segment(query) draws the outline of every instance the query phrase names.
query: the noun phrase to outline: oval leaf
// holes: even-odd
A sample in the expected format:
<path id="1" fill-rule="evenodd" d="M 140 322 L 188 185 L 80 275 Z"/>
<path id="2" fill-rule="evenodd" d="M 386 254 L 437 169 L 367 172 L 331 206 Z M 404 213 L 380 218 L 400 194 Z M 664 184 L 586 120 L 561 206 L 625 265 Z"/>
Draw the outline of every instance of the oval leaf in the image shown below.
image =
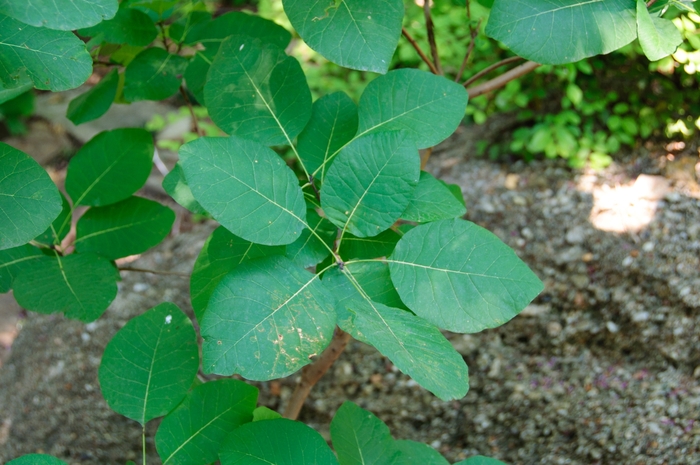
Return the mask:
<path id="1" fill-rule="evenodd" d="M 73 254 L 63 257 L 43 257 L 30 261 L 27 265 L 16 277 L 13 284 L 14 297 L 23 308 L 45 314 L 63 312 L 66 317 L 90 322 L 99 318 L 116 296 L 118 272 L 110 262 L 93 254 Z"/>
<path id="2" fill-rule="evenodd" d="M 179 406 L 165 417 L 159 427 L 155 439 L 157 451 L 164 465 L 172 464 L 187 465 L 205 465 L 215 462 L 218 458 L 218 452 L 229 433 L 239 426 L 252 420 L 258 397 L 258 389 L 241 381 L 228 379 L 221 379 L 201 384 L 189 393 Z"/>
<path id="3" fill-rule="evenodd" d="M 177 92 L 180 86 L 181 76 L 187 64 L 187 60 L 179 55 L 171 54 L 162 48 L 151 47 L 140 52 L 128 65 L 125 70 L 124 97 L 131 102 L 143 100 L 162 100 L 171 96 Z"/>
<path id="4" fill-rule="evenodd" d="M 105 349 L 99 369 L 99 381 L 103 395 L 111 409 L 142 424 L 154 418 L 165 415 L 177 405 L 184 398 L 196 375 L 199 364 L 197 340 L 191 321 L 175 304 L 165 302 L 132 319 L 114 336 Z"/>
<path id="5" fill-rule="evenodd" d="M 255 465 L 264 464 L 287 465 L 338 465 L 337 459 L 320 434 L 302 423 L 286 419 L 274 419 L 245 424 L 233 431 L 219 453 L 221 465 Z"/>
<path id="6" fill-rule="evenodd" d="M 30 157 L 22 152 L 0 141 L 0 250 L 19 246 L 31 240 L 45 231 L 62 211 L 62 200 L 57 188 L 44 169 Z"/>
<path id="7" fill-rule="evenodd" d="M 196 200 L 221 224 L 233 233 L 249 241 L 267 245 L 282 245 L 291 243 L 298 239 L 305 226 L 306 204 L 294 173 L 274 151 L 255 142 L 233 136 L 226 138 L 201 138 L 182 146 L 180 150 L 180 162 L 188 184 Z"/>
<path id="8" fill-rule="evenodd" d="M 191 60 L 185 73 L 185 78 L 188 88 L 200 102 L 204 104 L 204 87 L 210 66 L 216 55 L 223 40 L 232 35 L 242 35 L 260 39 L 264 42 L 273 44 L 283 49 L 287 47 L 291 39 L 291 34 L 284 28 L 269 20 L 243 12 L 229 12 L 200 27 L 187 39 L 192 42 L 199 42 L 205 49 L 198 51 Z"/>
<path id="9" fill-rule="evenodd" d="M 404 303 L 419 316 L 440 327 L 451 331 L 472 333 L 502 325 L 515 316 L 543 290 L 543 284 L 531 270 L 517 256 L 513 250 L 488 231 L 468 221 L 456 219 L 439 221 L 415 227 L 402 237 L 388 261 L 392 279 Z"/>
<path id="10" fill-rule="evenodd" d="M 283 377 L 293 373 L 311 362 L 311 357 L 320 354 L 330 342 L 335 325 L 334 298 L 316 276 L 300 268 L 288 259 L 278 256 L 259 259 L 242 264 L 222 279 L 213 294 L 201 323 L 201 332 L 203 339 L 203 371 L 227 375 L 239 373 L 244 377 L 255 380 L 266 380 Z"/>
<path id="11" fill-rule="evenodd" d="M 354 258 L 369 259 L 388 256 L 393 250 L 400 239 L 401 235 L 393 230 L 389 229 L 373 237 L 363 238 L 357 237 L 350 234 L 345 235 L 341 244 L 338 252 L 342 259 L 346 261 Z"/>
<path id="12" fill-rule="evenodd" d="M 432 175 L 426 172 L 421 172 L 419 181 L 413 193 L 413 196 L 406 209 L 400 217 L 405 220 L 422 223 L 464 216 L 466 212 L 466 208 L 453 194 L 445 184 L 440 181 L 435 179 Z"/>
<path id="13" fill-rule="evenodd" d="M 407 206 L 419 178 L 420 166 L 419 156 L 414 144 L 405 132 L 384 132 L 366 136 L 355 141 L 344 149 L 334 162 L 329 170 L 321 191 L 321 200 L 324 211 L 329 219 L 340 228 L 360 237 L 375 236 L 390 227 L 400 216 Z"/>
<path id="14" fill-rule="evenodd" d="M 12 88 L 24 83 L 27 76 L 31 79 L 37 89 L 56 91 L 68 90 L 80 86 L 92 75 L 92 59 L 83 42 L 70 31 L 60 31 L 30 26 L 0 14 L 0 79 L 5 87 Z"/>
<path id="15" fill-rule="evenodd" d="M 390 72 L 370 82 L 361 96 L 359 104 L 359 128 L 357 137 L 379 131 L 402 130 L 406 131 L 419 149 L 434 146 L 448 137 L 454 132 L 464 116 L 468 95 L 462 86 L 443 77 L 415 69 L 398 69 Z"/>
<path id="16" fill-rule="evenodd" d="M 93 27 L 79 30 L 81 36 L 94 37 L 102 33 L 104 42 L 115 44 L 128 44 L 134 46 L 148 46 L 156 37 L 158 32 L 154 23 L 148 15 L 138 10 L 128 7 L 126 2 L 121 5 L 114 18 L 104 21 Z"/>
<path id="17" fill-rule="evenodd" d="M 330 166 L 329 162 L 330 156 L 353 139 L 357 131 L 358 125 L 358 113 L 357 106 L 344 92 L 337 92 L 325 96 L 314 102 L 311 119 L 303 131 L 299 134 L 297 148 L 300 157 L 309 173 L 313 173 L 316 178 L 323 180 L 326 172 Z"/>
<path id="18" fill-rule="evenodd" d="M 611 52 L 629 43 L 636 38 L 635 9 L 634 3 L 628 0 L 582 1 L 560 0 L 533 0 L 525 2 L 514 2 L 507 0 L 494 0 L 485 32 L 489 36 L 504 43 L 515 53 L 527 59 L 544 64 L 558 64 L 575 62 L 587 57 Z"/>
<path id="19" fill-rule="evenodd" d="M 29 3 L 13 0 L 3 0 L 0 4 L 0 13 L 7 15 L 32 26 L 68 31 L 91 26 L 114 17 L 118 8 L 118 0 L 35 0 Z"/>
<path id="20" fill-rule="evenodd" d="M 683 41 L 681 34 L 677 27 L 671 21 L 649 13 L 646 4 L 643 0 L 637 0 L 637 31 L 640 44 L 644 53 L 650 61 L 656 61 L 674 52 Z"/>
<path id="21" fill-rule="evenodd" d="M 154 147 L 151 135 L 143 129 L 124 128 L 110 131 L 101 132 L 85 144 L 71 160 L 67 169 L 66 182 L 66 190 L 73 201 L 74 205 L 103 206 L 118 202 L 127 198 L 144 185 L 151 171 Z"/>
<path id="22" fill-rule="evenodd" d="M 370 0 L 340 0 L 332 2 L 313 0 L 283 0 L 284 10 L 293 26 L 308 45 L 329 60 L 344 67 L 381 73 L 386 73 L 399 40 L 404 12 L 404 6 L 402 0 L 386 0 L 380 3 Z"/>
<path id="23" fill-rule="evenodd" d="M 330 432 L 334 448 L 338 454 L 339 462 L 343 464 L 357 464 L 394 465 L 398 463 L 400 453 L 387 425 L 370 412 L 361 408 L 352 402 L 345 401 L 337 411 L 330 425 Z"/>
<path id="24" fill-rule="evenodd" d="M 164 206 L 157 202 L 139 197 L 131 197 L 123 201 L 108 206 L 90 208 L 80 219 L 77 224 L 77 236 L 75 242 L 76 252 L 93 252 L 111 260 L 141 253 L 158 244 L 168 235 L 175 219 L 175 213 L 169 208 Z"/>
<path id="25" fill-rule="evenodd" d="M 437 451 L 428 445 L 423 443 L 409 440 L 399 440 L 394 442 L 400 453 L 398 464 L 403 465 L 411 465 L 415 464 L 428 465 L 449 465 L 449 462 Z"/>
<path id="26" fill-rule="evenodd" d="M 506 465 L 505 463 L 495 459 L 483 456 L 474 456 L 459 462 L 458 462 L 453 465 Z"/>
<path id="27" fill-rule="evenodd" d="M 62 202 L 62 209 L 60 213 L 45 232 L 33 239 L 35 242 L 49 246 L 54 245 L 59 245 L 68 233 L 70 228 L 63 226 L 69 224 L 72 213 L 72 208 L 65 196 L 61 192 L 60 194 Z"/>
<path id="28" fill-rule="evenodd" d="M 333 269 L 324 276 L 324 280 L 339 300 L 337 308 L 339 326 L 357 339 L 373 346 L 392 361 L 400 370 L 410 376 L 423 387 L 443 400 L 459 399 L 465 396 L 469 388 L 468 369 L 462 357 L 435 326 L 408 311 L 390 307 L 372 300 L 370 296 L 371 289 L 365 289 L 360 281 L 368 282 L 367 276 L 363 279 L 359 276 L 368 271 L 360 264 L 347 263 L 343 272 Z"/>
<path id="29" fill-rule="evenodd" d="M 283 48 L 250 37 L 237 35 L 226 39 L 222 44 L 209 70 L 207 83 L 204 88 L 204 95 L 210 117 L 225 132 L 256 141 L 264 145 L 291 145 L 293 140 L 302 130 L 310 118 L 312 109 L 311 94 L 299 62 L 294 58 L 286 55 Z"/>
<path id="30" fill-rule="evenodd" d="M 8 292 L 11 288 L 15 277 L 18 275 L 34 260 L 46 256 L 37 248 L 26 244 L 18 247 L 0 250 L 0 294 Z"/>
<path id="31" fill-rule="evenodd" d="M 212 234 L 205 243 L 196 260 L 190 279 L 190 288 L 191 302 L 197 319 L 201 321 L 212 294 L 222 278 L 236 267 L 244 262 L 252 259 L 284 254 L 285 246 L 267 246 L 253 243 L 236 236 L 223 227 L 219 227 Z"/>
<path id="32" fill-rule="evenodd" d="M 78 125 L 98 118 L 107 112 L 115 98 L 119 81 L 119 75 L 117 70 L 113 69 L 97 84 L 91 89 L 72 100 L 69 104 L 67 111 L 67 116 L 74 124 Z"/>
<path id="33" fill-rule="evenodd" d="M 314 209 L 307 209 L 307 219 L 309 228 L 304 230 L 299 239 L 291 244 L 287 245 L 285 255 L 301 267 L 306 268 L 316 265 L 331 254 L 331 250 L 334 242 L 337 236 L 337 230 L 335 226 L 326 219 L 319 216 Z M 312 234 L 312 229 L 316 234 Z"/>

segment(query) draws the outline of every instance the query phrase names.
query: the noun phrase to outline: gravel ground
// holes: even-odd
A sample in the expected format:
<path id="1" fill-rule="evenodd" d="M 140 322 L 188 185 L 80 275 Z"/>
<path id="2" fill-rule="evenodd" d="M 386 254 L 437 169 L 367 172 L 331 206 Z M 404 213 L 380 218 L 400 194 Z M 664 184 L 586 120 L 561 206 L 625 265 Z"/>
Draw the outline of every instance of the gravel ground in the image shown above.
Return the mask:
<path id="1" fill-rule="evenodd" d="M 545 291 L 521 315 L 500 328 L 472 335 L 448 335 L 470 367 L 471 390 L 462 401 L 442 402 L 419 387 L 371 347 L 355 342 L 313 391 L 300 417 L 327 436 L 329 420 L 346 398 L 375 413 L 387 423 L 395 437 L 427 442 L 453 461 L 479 453 L 513 464 L 700 464 L 700 198 L 698 152 L 695 144 L 669 146 L 670 157 L 663 148 L 640 149 L 603 172 L 573 172 L 560 162 L 500 163 L 469 157 L 477 128 L 463 130 L 432 155 L 429 170 L 462 188 L 469 210 L 467 218 L 493 231 L 516 250 L 545 282 Z M 95 373 L 104 344 L 129 318 L 162 301 L 170 300 L 189 310 L 186 279 L 125 272 L 119 296 L 101 320 L 88 326 L 56 316 L 29 315 L 24 321 L 10 357 L 0 371 L 0 461 L 40 449 L 75 464 L 120 463 L 139 456 L 140 426 L 109 411 L 100 395 Z M 201 225 L 166 242 L 134 262 L 134 266 L 187 272 L 212 225 Z M 295 377 L 259 384 L 262 403 L 282 410 L 294 385 Z"/>

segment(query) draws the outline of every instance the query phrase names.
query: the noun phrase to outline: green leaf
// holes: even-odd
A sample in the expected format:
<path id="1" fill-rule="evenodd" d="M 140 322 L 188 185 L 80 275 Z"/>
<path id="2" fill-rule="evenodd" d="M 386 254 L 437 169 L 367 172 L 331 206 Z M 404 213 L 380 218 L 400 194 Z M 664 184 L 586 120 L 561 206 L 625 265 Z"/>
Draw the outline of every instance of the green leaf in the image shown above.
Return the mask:
<path id="1" fill-rule="evenodd" d="M 126 2 L 121 5 L 114 18 L 100 23 L 92 27 L 80 30 L 79 32 L 82 36 L 95 37 L 102 33 L 104 42 L 115 44 L 128 44 L 134 46 L 148 46 L 156 37 L 158 32 L 154 23 L 148 15 L 138 10 L 128 7 Z"/>
<path id="2" fill-rule="evenodd" d="M 11 100 L 32 89 L 33 87 L 33 83 L 26 75 L 22 75 L 19 81 L 10 83 L 10 85 L 7 85 L 3 82 L 2 75 L 0 75 L 0 104 L 4 103 Z"/>
<path id="3" fill-rule="evenodd" d="M 506 465 L 505 463 L 495 459 L 483 456 L 474 456 L 459 462 L 453 465 Z"/>
<path id="4" fill-rule="evenodd" d="M 0 80 L 5 88 L 12 88 L 25 83 L 27 78 L 31 79 L 35 87 L 42 90 L 61 91 L 78 87 L 88 79 L 92 72 L 92 59 L 83 42 L 71 32 L 32 27 L 0 14 Z"/>
<path id="5" fill-rule="evenodd" d="M 268 408 L 269 407 L 261 406 L 256 408 L 253 412 L 253 422 L 257 421 L 270 420 L 275 419 L 282 418 L 282 415 L 275 411 Z"/>
<path id="6" fill-rule="evenodd" d="M 67 465 L 67 463 L 49 455 L 41 454 L 29 454 L 10 461 L 6 465 Z"/>
<path id="7" fill-rule="evenodd" d="M 0 13 L 11 17 L 32 26 L 69 31 L 94 25 L 104 20 L 112 18 L 118 10 L 118 0 L 34 0 L 30 2 L 23 2 L 16 0 L 1 0 L 0 5 Z"/>
<path id="8" fill-rule="evenodd" d="M 201 322 L 201 332 L 203 339 L 203 371 L 227 375 L 239 373 L 245 378 L 255 380 L 266 380 L 283 377 L 293 373 L 311 362 L 311 357 L 320 354 L 330 342 L 335 326 L 334 298 L 316 276 L 302 269 L 285 257 L 275 256 L 250 261 L 240 265 L 223 278 L 212 295 L 206 312 Z"/>
<path id="9" fill-rule="evenodd" d="M 456 219 L 439 221 L 418 226 L 405 234 L 388 260 L 392 279 L 404 303 L 419 316 L 442 328 L 452 331 L 472 333 L 502 325 L 515 316 L 543 290 L 542 283 L 508 246 L 490 232 L 468 221 Z"/>
<path id="10" fill-rule="evenodd" d="M 671 21 L 649 13 L 646 4 L 643 0 L 637 0 L 637 32 L 640 44 L 644 53 L 650 61 L 656 61 L 675 52 L 677 48 L 683 41 L 681 34 L 677 27 Z"/>
<path id="11" fill-rule="evenodd" d="M 181 76 L 187 65 L 187 60 L 181 56 L 169 53 L 164 49 L 152 47 L 146 49 L 140 53 L 130 62 L 125 71 L 124 94 L 125 98 L 131 102 L 143 100 L 162 100 L 171 96 L 177 92 L 180 86 Z"/>
<path id="12" fill-rule="evenodd" d="M 401 235 L 391 229 L 389 229 L 373 237 L 362 238 L 347 234 L 344 237 L 339 250 L 339 255 L 346 261 L 354 258 L 363 259 L 370 259 L 388 256 L 394 249 L 401 237 Z"/>
<path id="13" fill-rule="evenodd" d="M 65 237 L 69 233 L 69 228 L 62 228 L 64 224 L 69 224 L 72 211 L 70 204 L 62 193 L 60 193 L 62 204 L 62 210 L 45 232 L 33 239 L 35 242 L 47 245 L 58 245 Z"/>
<path id="14" fill-rule="evenodd" d="M 414 144 L 405 132 L 384 132 L 366 136 L 356 140 L 342 151 L 329 170 L 321 191 L 321 202 L 328 219 L 340 228 L 360 237 L 375 236 L 390 227 L 400 216 L 408 204 L 419 178 L 420 166 L 420 159 Z"/>
<path id="15" fill-rule="evenodd" d="M 398 464 L 403 465 L 411 465 L 415 464 L 426 465 L 449 465 L 449 462 L 437 451 L 426 444 L 409 440 L 399 440 L 395 442 L 395 446 L 399 449 L 400 453 Z"/>
<path id="16" fill-rule="evenodd" d="M 174 304 L 165 302 L 132 319 L 114 336 L 105 349 L 99 370 L 99 381 L 104 398 L 111 409 L 142 424 L 154 418 L 165 415 L 183 400 L 196 375 L 199 364 L 197 338 L 191 320 Z"/>
<path id="17" fill-rule="evenodd" d="M 188 40 L 192 42 L 199 42 L 205 49 L 196 53 L 185 72 L 185 79 L 189 89 L 201 103 L 204 103 L 204 87 L 209 68 L 216 55 L 223 40 L 232 35 L 237 34 L 258 38 L 263 42 L 275 45 L 282 49 L 286 48 L 291 39 L 291 34 L 284 28 L 269 20 L 242 12 L 229 12 L 200 27 Z"/>
<path id="18" fill-rule="evenodd" d="M 328 282 L 339 302 L 336 308 L 338 315 L 338 325 L 357 339 L 373 346 L 392 361 L 401 371 L 409 375 L 419 384 L 443 400 L 459 399 L 465 396 L 469 388 L 468 369 L 463 359 L 437 327 L 405 310 L 390 307 L 372 300 L 370 294 L 361 285 L 359 279 L 355 278 L 355 270 L 360 274 L 367 271 L 357 264 L 347 263 L 342 273 L 336 269 L 327 272 L 323 280 Z M 333 281 L 342 279 L 346 280 L 341 283 Z"/>
<path id="19" fill-rule="evenodd" d="M 334 2 L 314 0 L 283 0 L 284 10 L 293 26 L 308 45 L 329 60 L 344 67 L 380 73 L 386 73 L 399 40 L 404 12 L 404 6 L 402 0 L 385 0 L 380 5 L 370 0 L 338 0 Z"/>
<path id="20" fill-rule="evenodd" d="M 445 184 L 435 178 L 429 173 L 422 171 L 420 175 L 420 180 L 413 192 L 413 196 L 405 210 L 400 217 L 405 220 L 422 223 L 445 219 L 449 219 L 462 216 L 466 213 L 466 209 L 453 194 Z"/>
<path id="21" fill-rule="evenodd" d="M 338 465 L 337 459 L 320 434 L 302 423 L 286 419 L 273 419 L 262 422 L 254 422 L 245 424 L 233 431 L 220 451 L 220 457 L 221 465 L 257 465 L 264 464 L 287 465 Z"/>
<path id="22" fill-rule="evenodd" d="M 235 234 L 249 241 L 267 245 L 285 245 L 297 240 L 305 226 L 306 205 L 295 174 L 274 151 L 255 142 L 233 136 L 226 138 L 201 138 L 184 145 L 180 148 L 180 162 L 188 184 L 196 200 L 222 225 Z"/>
<path id="23" fill-rule="evenodd" d="M 22 152 L 0 141 L 0 250 L 19 246 L 31 240 L 46 230 L 61 211 L 61 197 L 55 185 L 44 169 L 34 160 Z"/>
<path id="24" fill-rule="evenodd" d="M 220 379 L 202 384 L 189 393 L 179 406 L 165 417 L 159 427 L 155 439 L 157 451 L 164 465 L 172 464 L 205 465 L 215 462 L 218 458 L 218 452 L 230 432 L 239 426 L 252 420 L 258 394 L 258 389 L 238 380 Z"/>
<path id="25" fill-rule="evenodd" d="M 177 43 L 185 45 L 192 45 L 196 44 L 198 36 L 204 31 L 208 30 L 211 25 L 212 15 L 207 11 L 194 10 L 169 25 L 168 36 Z M 199 3 L 200 6 L 206 8 L 203 3 Z"/>
<path id="26" fill-rule="evenodd" d="M 117 69 L 113 69 L 96 84 L 93 88 L 73 99 L 69 104 L 67 111 L 67 118 L 77 125 L 94 120 L 105 114 L 110 107 L 115 98 L 119 81 L 119 75 Z"/>
<path id="27" fill-rule="evenodd" d="M 345 465 L 394 465 L 398 463 L 400 453 L 391 435 L 388 427 L 382 421 L 369 411 L 363 409 L 351 402 L 345 401 L 337 411 L 330 425 L 330 432 L 334 448 L 337 453 L 340 464 Z"/>
<path id="28" fill-rule="evenodd" d="M 23 271 L 28 266 L 31 261 L 45 256 L 38 248 L 26 244 L 18 247 L 0 250 L 0 294 L 8 292 L 11 288 L 15 277 Z"/>
<path id="29" fill-rule="evenodd" d="M 293 261 L 303 268 L 314 266 L 330 255 L 332 247 L 337 235 L 337 230 L 334 225 L 326 219 L 319 216 L 314 209 L 307 209 L 307 221 L 310 229 L 305 229 L 302 233 L 300 238 L 291 244 L 287 245 L 285 255 Z M 311 234 L 312 229 L 317 235 Z"/>
<path id="30" fill-rule="evenodd" d="M 63 312 L 66 317 L 88 322 L 98 319 L 117 295 L 118 272 L 110 262 L 93 254 L 73 254 L 67 256 L 43 257 L 31 260 L 23 270 L 16 276 L 13 284 L 14 296 L 19 304 L 26 309 L 46 314 Z"/>
<path id="31" fill-rule="evenodd" d="M 286 55 L 283 48 L 248 36 L 237 35 L 228 38 L 222 43 L 208 73 L 208 79 L 204 87 L 204 97 L 210 117 L 225 132 L 256 141 L 264 145 L 291 145 L 292 141 L 302 130 L 310 118 L 312 109 L 311 94 L 299 62 L 294 58 Z"/>
<path id="32" fill-rule="evenodd" d="M 143 129 L 131 128 L 124 128 L 101 132 L 83 146 L 70 161 L 66 177 L 66 190 L 73 201 L 74 205 L 103 206 L 118 202 L 130 196 L 143 186 L 151 172 L 154 147 L 151 135 Z"/>
<path id="33" fill-rule="evenodd" d="M 162 185 L 165 191 L 180 205 L 193 213 L 200 214 L 208 214 L 195 199 L 189 187 L 186 183 L 183 170 L 179 163 L 163 178 Z"/>
<path id="34" fill-rule="evenodd" d="M 235 236 L 222 226 L 219 226 L 206 241 L 195 262 L 190 281 L 190 292 L 192 305 L 197 319 L 200 323 L 212 294 L 222 278 L 240 264 L 248 260 L 275 255 L 282 255 L 285 251 L 285 246 L 267 246 L 253 243 Z"/>
<path id="35" fill-rule="evenodd" d="M 358 113 L 357 106 L 344 92 L 336 92 L 325 96 L 314 102 L 310 121 L 298 137 L 297 149 L 300 157 L 309 173 L 315 173 L 320 169 L 320 173 L 314 177 L 323 180 L 328 169 L 331 155 L 353 139 L 357 131 L 358 125 Z"/>
<path id="36" fill-rule="evenodd" d="M 587 57 L 611 52 L 629 43 L 636 38 L 635 8 L 631 0 L 580 1 L 574 0 L 533 0 L 526 2 L 514 2 L 507 0 L 494 0 L 485 32 L 489 36 L 504 43 L 515 53 L 527 59 L 544 64 L 559 64 L 575 62 Z"/>
<path id="37" fill-rule="evenodd" d="M 94 207 L 89 209 L 80 219 L 77 224 L 77 236 L 75 242 L 76 252 L 93 252 L 111 260 L 141 253 L 158 244 L 168 235 L 175 219 L 175 214 L 171 209 L 154 201 L 139 197 L 130 197 L 123 201 L 103 207 Z"/>
<path id="38" fill-rule="evenodd" d="M 347 265 L 351 267 L 353 278 L 370 300 L 391 307 L 407 310 L 407 308 L 400 298 L 391 280 L 388 264 L 382 261 L 377 260 L 351 263 Z M 330 280 L 326 281 L 326 277 L 324 274 L 324 282 L 338 300 L 338 306 L 344 305 L 342 299 L 362 297 L 346 278 L 341 279 L 337 277 L 342 275 L 337 270 L 329 273 Z"/>
<path id="39" fill-rule="evenodd" d="M 405 130 L 410 136 L 419 149 L 435 146 L 448 137 L 455 131 L 464 116 L 468 95 L 462 86 L 443 77 L 415 69 L 398 69 L 390 72 L 370 82 L 362 94 L 359 104 L 359 129 L 357 137 L 371 133 L 395 130 Z"/>

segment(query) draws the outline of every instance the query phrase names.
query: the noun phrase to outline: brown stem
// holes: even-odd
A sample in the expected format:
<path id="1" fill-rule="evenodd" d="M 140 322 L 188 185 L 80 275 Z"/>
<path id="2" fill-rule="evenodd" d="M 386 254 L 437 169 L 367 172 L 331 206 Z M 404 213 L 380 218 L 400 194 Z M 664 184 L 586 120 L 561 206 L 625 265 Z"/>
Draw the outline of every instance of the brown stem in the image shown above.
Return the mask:
<path id="1" fill-rule="evenodd" d="M 439 57 L 436 41 L 435 42 L 434 26 L 431 15 L 430 4 L 430 0 L 424 0 L 423 7 L 424 14 L 426 26 L 426 30 L 431 52 L 432 57 L 436 72 L 435 74 L 439 74 L 442 75 L 443 73 L 440 62 Z"/>
<path id="2" fill-rule="evenodd" d="M 459 82 L 461 80 L 464 70 L 473 50 L 475 46 L 475 42 L 482 19 L 479 19 L 476 28 L 472 28 L 471 22 L 469 26 L 471 38 L 467 51 L 457 74 L 455 78 L 455 82 Z M 468 1 L 466 5 L 469 5 Z"/>
<path id="3" fill-rule="evenodd" d="M 194 112 L 193 107 L 189 98 L 186 91 L 182 85 L 180 85 L 180 92 L 189 110 L 192 120 L 192 125 L 196 133 L 200 136 L 204 136 L 204 134 L 201 130 L 198 124 L 196 116 Z"/>
<path id="4" fill-rule="evenodd" d="M 161 275 L 167 275 L 176 276 L 184 278 L 190 278 L 190 275 L 182 273 L 165 271 L 144 269 L 133 267 L 118 267 L 119 271 L 124 271 L 139 272 L 156 274 Z"/>
<path id="5" fill-rule="evenodd" d="M 318 358 L 312 364 L 305 366 L 302 370 L 301 379 L 297 385 L 287 405 L 283 417 L 290 419 L 295 420 L 298 416 L 302 407 L 312 388 L 328 370 L 331 366 L 338 358 L 344 350 L 350 339 L 350 335 L 336 326 L 334 335 L 329 345 Z"/>
<path id="6" fill-rule="evenodd" d="M 424 170 L 432 153 L 434 147 L 430 147 L 425 150 L 425 151 L 421 157 L 421 161 L 420 168 L 422 170 Z"/>
<path id="7" fill-rule="evenodd" d="M 656 3 L 657 0 L 649 0 L 646 4 L 647 9 L 648 8 L 650 7 L 655 3 Z"/>
<path id="8" fill-rule="evenodd" d="M 404 27 L 402 27 L 402 33 L 404 36 L 414 48 L 417 52 L 421 58 L 428 66 L 433 74 L 439 74 L 435 66 L 425 54 L 417 43 Z"/>
<path id="9" fill-rule="evenodd" d="M 485 75 L 496 69 L 499 67 L 524 59 L 518 56 L 513 56 L 515 57 L 510 57 L 493 64 L 482 70 L 477 73 L 466 81 L 463 85 L 466 88 L 471 84 Z"/>
<path id="10" fill-rule="evenodd" d="M 473 98 L 501 87 L 505 85 L 509 82 L 525 74 L 526 74 L 540 66 L 541 64 L 530 61 L 528 61 L 502 74 L 497 77 L 477 86 L 467 89 L 470 98 Z"/>

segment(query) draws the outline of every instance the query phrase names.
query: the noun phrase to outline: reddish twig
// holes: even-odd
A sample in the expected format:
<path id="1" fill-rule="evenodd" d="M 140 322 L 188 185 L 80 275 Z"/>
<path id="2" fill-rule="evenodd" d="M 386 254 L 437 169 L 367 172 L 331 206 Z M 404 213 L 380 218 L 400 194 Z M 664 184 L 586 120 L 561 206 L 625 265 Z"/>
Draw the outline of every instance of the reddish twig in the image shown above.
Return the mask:
<path id="1" fill-rule="evenodd" d="M 189 110 L 192 120 L 192 126 L 198 136 L 204 136 L 204 134 L 201 130 L 198 124 L 196 115 L 195 115 L 193 107 L 184 87 L 181 84 L 179 89 L 182 96 Z"/>
<path id="2" fill-rule="evenodd" d="M 297 385 L 285 409 L 284 416 L 286 418 L 295 420 L 298 416 L 305 401 L 313 387 L 327 371 L 342 353 L 350 340 L 350 335 L 339 328 L 336 328 L 334 335 L 329 345 L 318 358 L 312 364 L 305 366 L 302 370 L 301 379 Z"/>
<path id="3" fill-rule="evenodd" d="M 509 82 L 525 74 L 526 74 L 540 66 L 541 64 L 530 61 L 528 61 L 502 74 L 497 77 L 477 86 L 467 89 L 470 99 L 504 86 Z"/>
<path id="4" fill-rule="evenodd" d="M 425 54 L 417 43 L 404 27 L 402 27 L 402 33 L 404 36 L 414 48 L 417 52 L 421 58 L 428 66 L 433 74 L 439 74 L 435 66 Z"/>
<path id="5" fill-rule="evenodd" d="M 426 28 L 427 35 L 429 43 L 434 66 L 436 71 L 435 74 L 443 74 L 440 62 L 434 31 L 434 26 L 431 15 L 430 4 L 430 0 L 424 0 L 423 6 Z"/>
<path id="6" fill-rule="evenodd" d="M 482 20 L 480 18 L 475 29 L 471 25 L 470 15 L 468 12 L 469 26 L 471 39 L 466 53 L 458 72 L 455 78 L 455 82 L 459 82 L 461 79 L 465 69 L 468 61 L 475 46 L 475 42 Z M 467 2 L 467 10 L 469 13 L 469 2 Z"/>
<path id="7" fill-rule="evenodd" d="M 492 71 L 500 67 L 524 59 L 518 56 L 510 57 L 493 64 L 482 70 L 477 73 L 466 81 L 463 85 L 466 88 L 471 84 Z"/>

